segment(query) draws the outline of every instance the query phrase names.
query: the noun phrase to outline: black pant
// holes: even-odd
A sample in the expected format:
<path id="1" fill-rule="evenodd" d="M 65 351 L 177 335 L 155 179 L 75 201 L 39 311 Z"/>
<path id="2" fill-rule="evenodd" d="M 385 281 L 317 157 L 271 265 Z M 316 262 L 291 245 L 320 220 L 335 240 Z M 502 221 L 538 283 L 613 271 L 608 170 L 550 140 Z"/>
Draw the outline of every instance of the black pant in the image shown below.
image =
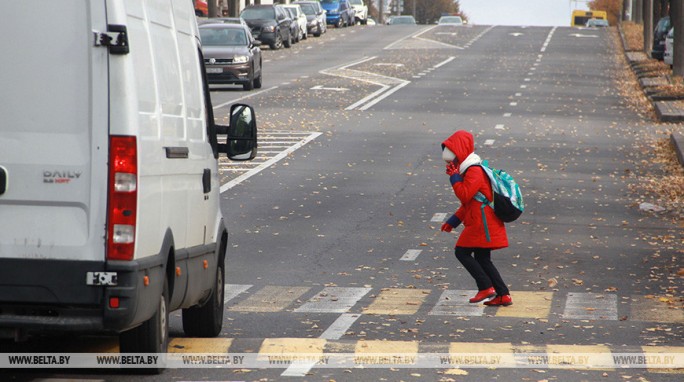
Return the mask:
<path id="1" fill-rule="evenodd" d="M 497 269 L 491 261 L 491 250 L 486 248 L 475 248 L 455 247 L 455 254 L 456 257 L 475 280 L 479 291 L 487 289 L 493 286 L 499 296 L 510 294 L 508 289 L 501 277 Z"/>

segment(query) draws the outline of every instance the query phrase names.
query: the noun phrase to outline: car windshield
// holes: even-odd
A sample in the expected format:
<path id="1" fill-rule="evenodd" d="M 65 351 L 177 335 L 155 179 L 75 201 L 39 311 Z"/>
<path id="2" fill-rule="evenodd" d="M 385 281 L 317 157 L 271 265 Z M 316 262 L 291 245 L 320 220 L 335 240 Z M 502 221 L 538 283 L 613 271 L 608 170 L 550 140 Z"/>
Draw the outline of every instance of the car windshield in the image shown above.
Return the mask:
<path id="1" fill-rule="evenodd" d="M 216 28 L 200 28 L 200 36 L 203 46 L 243 46 L 247 44 L 247 37 L 244 30 L 240 29 Z"/>
<path id="2" fill-rule="evenodd" d="M 316 14 L 316 10 L 314 6 L 311 4 L 299 4 L 303 11 L 306 15 L 314 15 Z"/>
<path id="3" fill-rule="evenodd" d="M 323 4 L 333 4 L 338 3 L 338 0 L 321 0 L 320 2 Z"/>
<path id="4" fill-rule="evenodd" d="M 440 18 L 439 23 L 442 24 L 448 23 L 449 24 L 462 24 L 462 20 L 461 17 L 455 16 L 451 17 L 444 17 Z"/>
<path id="5" fill-rule="evenodd" d="M 348 2 L 352 5 L 363 5 L 363 1 L 361 0 L 351 0 Z"/>
<path id="6" fill-rule="evenodd" d="M 244 9 L 240 16 L 242 18 L 246 20 L 272 19 L 275 19 L 275 12 L 274 8 L 269 7 L 265 8 L 248 8 Z"/>
<path id="7" fill-rule="evenodd" d="M 392 18 L 390 22 L 392 24 L 416 24 L 415 19 L 411 16 L 398 16 L 393 18 Z"/>

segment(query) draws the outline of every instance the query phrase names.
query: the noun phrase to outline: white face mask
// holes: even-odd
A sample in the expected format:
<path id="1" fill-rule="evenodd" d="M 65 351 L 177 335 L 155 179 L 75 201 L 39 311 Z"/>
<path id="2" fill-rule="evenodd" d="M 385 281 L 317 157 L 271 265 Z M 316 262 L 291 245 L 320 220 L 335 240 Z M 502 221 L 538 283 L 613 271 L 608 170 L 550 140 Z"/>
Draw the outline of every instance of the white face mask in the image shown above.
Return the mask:
<path id="1" fill-rule="evenodd" d="M 446 162 L 452 162 L 456 157 L 454 153 L 446 147 L 444 147 L 442 154 L 442 159 Z"/>

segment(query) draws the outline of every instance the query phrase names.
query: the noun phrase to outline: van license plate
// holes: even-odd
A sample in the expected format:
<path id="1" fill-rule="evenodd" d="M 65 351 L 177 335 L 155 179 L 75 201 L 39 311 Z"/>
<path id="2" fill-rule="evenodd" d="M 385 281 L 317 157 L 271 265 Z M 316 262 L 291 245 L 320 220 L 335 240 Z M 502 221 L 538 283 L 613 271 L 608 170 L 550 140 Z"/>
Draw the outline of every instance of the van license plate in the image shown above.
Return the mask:
<path id="1" fill-rule="evenodd" d="M 223 68 L 206 68 L 206 72 L 212 74 L 218 74 L 223 73 Z"/>

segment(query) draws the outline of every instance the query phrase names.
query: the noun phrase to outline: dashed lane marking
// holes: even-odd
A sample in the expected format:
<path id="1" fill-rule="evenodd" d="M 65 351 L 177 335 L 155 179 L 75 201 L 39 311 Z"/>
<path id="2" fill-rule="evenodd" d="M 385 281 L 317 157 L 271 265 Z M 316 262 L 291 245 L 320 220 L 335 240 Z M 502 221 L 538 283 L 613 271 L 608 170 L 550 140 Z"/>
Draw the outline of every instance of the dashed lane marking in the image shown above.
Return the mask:
<path id="1" fill-rule="evenodd" d="M 224 303 L 226 303 L 252 287 L 253 285 L 228 284 L 227 284 L 224 287 Z"/>
<path id="2" fill-rule="evenodd" d="M 432 218 L 431 221 L 432 222 L 442 222 L 446 219 L 447 215 L 447 213 L 435 213 Z"/>
<path id="3" fill-rule="evenodd" d="M 414 261 L 419 256 L 422 251 L 423 250 L 412 249 L 408 250 L 407 250 L 405 254 L 399 259 L 402 261 Z"/>

